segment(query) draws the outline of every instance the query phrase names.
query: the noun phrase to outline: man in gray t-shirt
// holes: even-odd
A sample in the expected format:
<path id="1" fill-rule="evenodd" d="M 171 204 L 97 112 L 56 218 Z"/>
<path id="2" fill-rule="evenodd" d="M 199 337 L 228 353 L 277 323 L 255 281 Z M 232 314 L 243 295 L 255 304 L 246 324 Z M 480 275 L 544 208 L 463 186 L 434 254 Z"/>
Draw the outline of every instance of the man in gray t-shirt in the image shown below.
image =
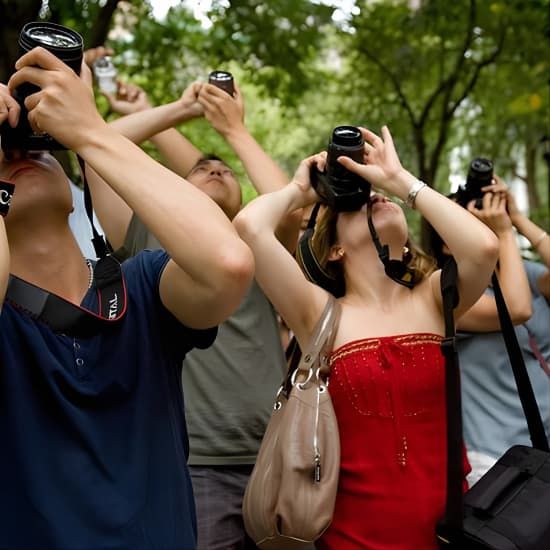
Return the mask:
<path id="1" fill-rule="evenodd" d="M 463 408 L 463 426 L 465 440 L 468 450 L 495 460 L 514 444 L 531 445 L 526 422 L 519 398 L 510 362 L 501 332 L 479 332 L 475 333 L 460 333 L 457 346 L 460 362 Z M 515 327 L 516 332 L 547 434 L 550 434 L 550 378 L 543 368 L 533 346 L 534 342 L 544 360 L 550 364 L 550 305 L 539 289 L 538 280 L 547 270 L 546 266 L 525 260 L 524 264 L 532 294 L 532 316 L 528 321 Z"/>

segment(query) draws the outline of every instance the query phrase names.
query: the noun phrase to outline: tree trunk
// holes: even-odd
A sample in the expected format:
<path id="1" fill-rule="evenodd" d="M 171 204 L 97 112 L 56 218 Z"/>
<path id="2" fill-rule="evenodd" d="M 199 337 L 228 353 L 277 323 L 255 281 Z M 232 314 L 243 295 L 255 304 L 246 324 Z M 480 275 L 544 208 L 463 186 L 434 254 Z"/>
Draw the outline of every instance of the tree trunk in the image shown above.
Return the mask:
<path id="1" fill-rule="evenodd" d="M 0 82 L 7 83 L 10 76 L 15 72 L 14 66 L 15 62 L 21 55 L 18 43 L 19 32 L 25 23 L 38 19 L 39 12 L 42 5 L 42 0 L 0 0 Z"/>

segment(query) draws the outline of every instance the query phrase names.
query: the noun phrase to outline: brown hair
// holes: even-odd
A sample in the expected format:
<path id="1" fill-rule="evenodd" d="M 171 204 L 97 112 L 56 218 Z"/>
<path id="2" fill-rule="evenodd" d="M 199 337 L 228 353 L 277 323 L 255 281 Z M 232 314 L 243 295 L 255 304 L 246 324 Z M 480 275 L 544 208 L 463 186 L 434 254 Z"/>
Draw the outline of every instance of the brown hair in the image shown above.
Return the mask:
<path id="1" fill-rule="evenodd" d="M 329 261 L 331 247 L 336 243 L 337 237 L 336 225 L 338 218 L 338 213 L 332 209 L 327 208 L 320 213 L 320 217 L 316 224 L 311 243 L 311 249 L 319 265 L 329 276 L 345 285 L 343 267 L 341 262 L 337 261 Z M 413 279 L 418 283 L 435 271 L 437 267 L 435 259 L 423 251 L 413 240 L 409 234 L 406 244 L 408 250 L 402 259 L 413 272 Z"/>

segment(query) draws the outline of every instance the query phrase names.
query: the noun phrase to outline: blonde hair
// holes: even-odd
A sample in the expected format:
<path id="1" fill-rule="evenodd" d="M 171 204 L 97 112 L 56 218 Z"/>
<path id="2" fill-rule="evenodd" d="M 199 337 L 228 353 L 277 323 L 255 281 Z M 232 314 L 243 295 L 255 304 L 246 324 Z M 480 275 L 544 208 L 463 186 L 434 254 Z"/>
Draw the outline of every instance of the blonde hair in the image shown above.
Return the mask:
<path id="1" fill-rule="evenodd" d="M 311 241 L 311 249 L 315 257 L 320 268 L 331 278 L 341 283 L 345 289 L 345 279 L 343 267 L 341 262 L 329 260 L 332 246 L 337 243 L 337 232 L 336 228 L 338 217 L 338 212 L 327 207 L 320 215 L 320 217 L 316 224 L 315 228 Z M 418 283 L 435 271 L 437 267 L 435 259 L 420 248 L 409 235 L 405 244 L 407 251 L 404 255 L 403 260 L 408 268 L 412 270 L 413 280 Z M 304 269 L 303 265 L 300 266 Z"/>

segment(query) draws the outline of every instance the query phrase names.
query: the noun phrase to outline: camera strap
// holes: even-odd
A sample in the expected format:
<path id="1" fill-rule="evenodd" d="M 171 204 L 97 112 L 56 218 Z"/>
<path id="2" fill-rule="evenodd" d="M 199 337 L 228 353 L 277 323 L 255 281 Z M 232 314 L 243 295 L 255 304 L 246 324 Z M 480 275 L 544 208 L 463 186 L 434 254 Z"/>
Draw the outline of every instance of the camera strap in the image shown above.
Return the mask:
<path id="1" fill-rule="evenodd" d="M 319 263 L 312 247 L 312 242 L 316 220 L 321 204 L 317 203 L 312 210 L 307 227 L 300 239 L 296 251 L 296 256 L 302 266 L 306 276 L 309 280 L 331 293 L 336 297 L 342 297 L 345 293 L 345 286 L 342 280 L 336 279 L 329 274 Z"/>
<path id="2" fill-rule="evenodd" d="M 99 234 L 93 222 L 93 210 L 91 197 L 85 174 L 84 160 L 78 157 L 84 183 L 84 198 L 86 211 L 92 228 L 93 237 L 92 242 L 98 259 L 94 267 L 94 284 L 98 298 L 98 313 L 72 303 L 57 295 L 10 274 L 6 296 L 6 300 L 32 317 L 46 324 L 54 331 L 74 337 L 89 337 L 106 327 L 112 326 L 122 319 L 127 309 L 127 292 L 121 265 L 113 255 L 103 236 Z"/>
<path id="3" fill-rule="evenodd" d="M 369 230 L 378 253 L 379 258 L 383 264 L 386 275 L 396 282 L 408 288 L 413 288 L 416 283 L 413 271 L 401 260 L 390 259 L 389 254 L 389 245 L 382 245 L 380 241 L 372 220 L 372 203 L 370 200 L 367 205 L 367 219 Z"/>

